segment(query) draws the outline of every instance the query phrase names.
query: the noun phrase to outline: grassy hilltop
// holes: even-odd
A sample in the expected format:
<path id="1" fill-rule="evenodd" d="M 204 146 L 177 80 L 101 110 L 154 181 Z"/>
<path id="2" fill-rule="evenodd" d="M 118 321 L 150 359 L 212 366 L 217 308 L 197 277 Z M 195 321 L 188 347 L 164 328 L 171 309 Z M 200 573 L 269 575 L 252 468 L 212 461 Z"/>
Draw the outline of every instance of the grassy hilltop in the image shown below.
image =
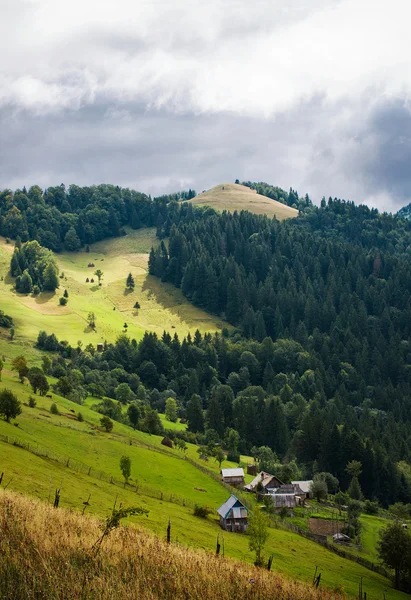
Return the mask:
<path id="1" fill-rule="evenodd" d="M 96 344 L 105 340 L 114 341 L 123 329 L 123 324 L 127 323 L 129 336 L 139 340 L 147 329 L 161 335 L 166 330 L 184 336 L 198 329 L 202 332 L 220 330 L 224 322 L 191 305 L 176 288 L 149 275 L 147 269 L 149 252 L 152 245 L 158 245 L 154 229 L 128 230 L 126 236 L 94 243 L 89 251 L 55 254 L 60 271 L 64 276 L 60 281 L 60 287 L 55 293 L 43 292 L 36 297 L 19 294 L 13 291 L 14 280 L 8 275 L 10 260 L 14 247 L 14 243 L 6 244 L 4 238 L 0 238 L 0 274 L 4 277 L 0 282 L 0 308 L 14 318 L 16 333 L 15 341 L 3 348 L 5 353 L 13 353 L 13 348 L 21 344 L 31 347 L 41 329 L 75 345 L 79 339 L 86 345 L 90 343 Z M 88 327 L 87 316 L 90 311 L 94 311 L 96 318 L 96 332 Z M 126 291 L 126 278 L 131 271 L 135 282 L 135 288 L 133 292 Z M 66 288 L 69 294 L 68 306 L 59 306 L 59 300 Z M 101 288 L 93 272 L 99 268 L 104 272 Z M 136 301 L 140 303 L 141 309 L 133 309 Z M 86 283 L 86 278 L 94 278 L 94 283 Z M 94 268 L 87 267 L 89 262 L 94 263 Z"/>
<path id="2" fill-rule="evenodd" d="M 245 210 L 260 215 L 266 215 L 271 218 L 275 217 L 280 221 L 298 216 L 298 210 L 290 207 L 277 201 L 257 193 L 256 191 L 244 185 L 229 183 L 225 183 L 214 187 L 209 190 L 198 195 L 188 202 L 194 205 L 199 206 L 209 206 L 219 211 L 229 211 L 231 212 Z"/>

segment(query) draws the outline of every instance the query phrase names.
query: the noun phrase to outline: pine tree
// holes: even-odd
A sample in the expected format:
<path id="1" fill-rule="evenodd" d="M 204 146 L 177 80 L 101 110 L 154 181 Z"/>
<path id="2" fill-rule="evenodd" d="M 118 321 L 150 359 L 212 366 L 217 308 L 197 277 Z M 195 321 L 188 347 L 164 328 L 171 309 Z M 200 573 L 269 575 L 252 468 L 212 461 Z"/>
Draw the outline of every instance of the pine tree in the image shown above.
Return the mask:
<path id="1" fill-rule="evenodd" d="M 211 429 L 217 432 L 217 433 L 222 439 L 224 431 L 224 415 L 217 396 L 213 394 L 210 400 L 206 415 L 206 423 L 207 429 Z"/>
<path id="2" fill-rule="evenodd" d="M 197 432 L 202 433 L 204 430 L 204 418 L 201 400 L 200 396 L 196 394 L 192 394 L 191 398 L 187 404 L 186 410 L 188 425 L 188 430 L 197 433 Z"/>
<path id="3" fill-rule="evenodd" d="M 126 282 L 126 287 L 130 290 L 134 290 L 135 286 L 135 283 L 133 277 L 131 273 L 129 273 Z"/>

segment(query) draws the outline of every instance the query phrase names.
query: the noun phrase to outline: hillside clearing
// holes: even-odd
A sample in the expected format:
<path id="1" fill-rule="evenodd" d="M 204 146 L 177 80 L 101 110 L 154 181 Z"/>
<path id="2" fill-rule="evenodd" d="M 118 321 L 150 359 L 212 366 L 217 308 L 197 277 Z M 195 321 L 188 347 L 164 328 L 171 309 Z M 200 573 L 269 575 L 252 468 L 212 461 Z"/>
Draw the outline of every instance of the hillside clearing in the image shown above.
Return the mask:
<path id="1" fill-rule="evenodd" d="M 157 244 L 154 229 L 129 230 L 126 236 L 99 242 L 91 246 L 90 252 L 63 253 L 56 256 L 60 271 L 64 276 L 60 281 L 60 287 L 55 293 L 43 292 L 36 297 L 17 294 L 13 289 L 13 280 L 8 274 L 10 259 L 14 246 L 5 242 L 4 238 L 0 238 L 0 307 L 15 320 L 16 339 L 5 348 L 0 340 L 3 352 L 7 354 L 14 354 L 12 347 L 33 345 L 40 330 L 54 333 L 59 340 L 66 340 L 75 346 L 79 340 L 85 345 L 106 341 L 114 341 L 123 330 L 134 338 L 140 340 L 146 330 L 153 331 L 160 335 L 166 330 L 184 336 L 198 329 L 202 332 L 220 330 L 225 324 L 220 320 L 195 307 L 186 300 L 180 291 L 169 284 L 162 283 L 147 273 L 148 257 L 151 246 Z M 130 292 L 125 287 L 126 277 L 131 272 L 135 282 L 135 289 Z M 87 316 L 90 311 L 96 314 L 96 332 L 88 326 Z M 66 288 L 69 295 L 67 306 L 59 306 L 59 300 Z M 102 285 L 99 286 L 94 271 L 98 268 L 103 271 Z M 137 300 L 140 305 L 139 309 L 133 308 Z M 95 267 L 87 267 L 91 261 Z M 86 282 L 87 278 L 96 280 Z"/>
<path id="2" fill-rule="evenodd" d="M 254 190 L 248 187 L 239 184 L 225 183 L 214 187 L 198 195 L 189 202 L 197 206 L 208 206 L 218 211 L 228 211 L 232 212 L 245 210 L 260 215 L 266 215 L 271 218 L 276 217 L 279 221 L 298 216 L 298 210 L 259 194 Z"/>

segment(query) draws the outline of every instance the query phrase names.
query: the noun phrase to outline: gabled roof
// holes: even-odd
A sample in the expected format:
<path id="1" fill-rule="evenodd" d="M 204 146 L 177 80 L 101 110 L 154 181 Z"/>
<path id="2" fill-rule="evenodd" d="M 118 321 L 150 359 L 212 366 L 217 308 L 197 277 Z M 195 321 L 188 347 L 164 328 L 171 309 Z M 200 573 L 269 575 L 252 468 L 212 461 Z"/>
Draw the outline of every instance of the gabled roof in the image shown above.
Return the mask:
<path id="1" fill-rule="evenodd" d="M 244 477 L 244 472 L 243 468 L 227 468 L 221 470 L 222 476 L 223 478 L 228 477 Z"/>
<path id="2" fill-rule="evenodd" d="M 257 486 L 260 482 L 264 488 L 268 487 L 272 480 L 275 479 L 281 484 L 283 483 L 275 476 L 266 472 L 262 471 L 249 483 L 245 487 L 247 490 L 254 491 Z"/>
<path id="3" fill-rule="evenodd" d="M 310 491 L 310 485 L 314 482 L 311 480 L 308 480 L 304 481 L 292 481 L 291 483 L 294 485 L 298 485 L 302 491 L 306 494 L 308 494 Z"/>
<path id="4" fill-rule="evenodd" d="M 239 518 L 246 517 L 248 513 L 248 509 L 240 502 L 236 496 L 232 494 L 224 504 L 220 506 L 217 510 L 218 514 L 224 519 L 228 516 L 231 511 L 233 512 L 233 518 Z"/>

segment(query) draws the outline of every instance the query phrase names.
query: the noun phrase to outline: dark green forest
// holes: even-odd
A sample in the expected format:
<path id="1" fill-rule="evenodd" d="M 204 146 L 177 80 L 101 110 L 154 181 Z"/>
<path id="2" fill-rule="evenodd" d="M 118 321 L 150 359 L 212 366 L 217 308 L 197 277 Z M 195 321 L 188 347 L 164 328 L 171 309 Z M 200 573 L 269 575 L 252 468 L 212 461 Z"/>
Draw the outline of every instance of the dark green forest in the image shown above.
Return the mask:
<path id="1" fill-rule="evenodd" d="M 411 462 L 411 222 L 339 199 L 323 200 L 320 207 L 313 206 L 309 198 L 263 184 L 249 185 L 300 209 L 300 217 L 281 222 L 248 213 L 220 213 L 181 202 L 195 192 L 155 198 L 112 186 L 85 188 L 70 187 L 68 192 L 38 191 L 0 194 L 0 233 L 25 240 L 36 239 L 46 247 L 53 230 L 58 250 L 81 245 L 109 236 L 121 235 L 122 226 L 156 226 L 160 244 L 150 252 L 149 272 L 178 287 L 195 304 L 226 319 L 233 327 L 221 335 L 197 335 L 182 340 L 165 332 L 161 339 L 148 332 L 140 343 L 122 336 L 116 344 L 106 345 L 102 353 L 96 353 L 93 347 L 73 348 L 42 331 L 37 346 L 56 353 L 50 372 L 59 379 L 57 391 L 80 402 L 85 394 L 116 399 L 119 384 L 127 384 L 139 415 L 136 422 L 141 428 L 159 427 L 153 411 L 164 410 L 166 398 L 174 397 L 190 431 L 201 444 L 220 441 L 232 457 L 266 445 L 287 465 L 295 460 L 305 478 L 316 472 L 328 472 L 337 477 L 344 491 L 351 481 L 345 466 L 352 460 L 361 461 L 360 485 L 365 496 L 387 505 L 397 501 L 411 502 L 411 486 L 399 462 Z M 99 409 L 113 418 L 121 418 L 115 403 L 103 399 Z M 39 217 L 48 213 L 47 224 Z M 29 198 L 28 205 L 19 197 Z"/>
<path id="2" fill-rule="evenodd" d="M 43 191 L 39 186 L 34 185 L 27 192 L 26 188 L 13 192 L 8 189 L 0 191 L 0 235 L 14 239 L 19 238 L 23 242 L 36 240 L 43 246 L 56 252 L 64 250 L 76 251 L 85 245 L 110 237 L 117 237 L 124 233 L 122 227 L 127 224 L 134 229 L 156 226 L 158 217 L 167 213 L 166 204 L 170 202 L 192 198 L 196 195 L 194 190 L 162 196 L 154 199 L 142 193 L 112 185 L 104 185 L 85 187 L 70 185 L 67 191 L 64 185 L 49 188 Z"/>

